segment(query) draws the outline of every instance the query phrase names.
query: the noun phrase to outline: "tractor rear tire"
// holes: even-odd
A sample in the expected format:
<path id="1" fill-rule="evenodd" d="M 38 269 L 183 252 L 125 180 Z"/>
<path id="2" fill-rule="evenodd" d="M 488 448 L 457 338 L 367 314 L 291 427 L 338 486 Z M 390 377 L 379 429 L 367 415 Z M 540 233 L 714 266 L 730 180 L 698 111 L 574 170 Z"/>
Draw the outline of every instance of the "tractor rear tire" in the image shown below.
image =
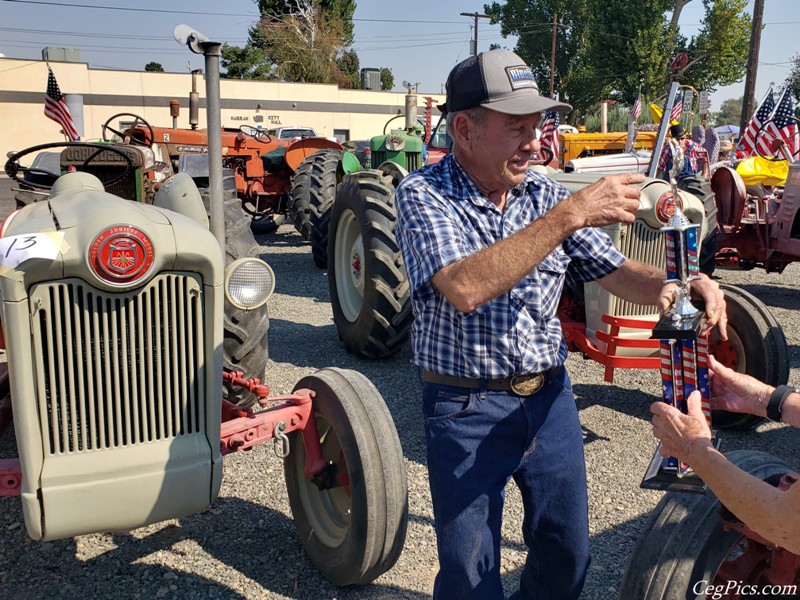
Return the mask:
<path id="1" fill-rule="evenodd" d="M 757 577 L 762 574 L 762 563 L 749 562 L 745 547 L 755 550 L 767 548 L 735 531 L 727 531 L 723 526 L 724 507 L 710 491 L 704 495 L 670 492 L 663 497 L 643 531 L 629 561 L 618 595 L 619 600 L 683 600 L 687 598 L 706 598 L 706 585 L 722 583 L 714 580 L 718 574 L 721 580 L 736 581 L 744 585 L 759 584 Z M 792 470 L 777 458 L 762 452 L 742 450 L 728 453 L 727 458 L 733 463 L 759 479 L 772 481 Z"/>
<path id="2" fill-rule="evenodd" d="M 288 213 L 296 229 L 307 242 L 311 239 L 312 226 L 311 222 L 310 211 L 312 180 L 312 172 L 314 164 L 313 157 L 320 152 L 318 151 L 304 159 L 297 168 L 291 178 L 290 185 Z"/>
<path id="3" fill-rule="evenodd" d="M 722 283 L 721 288 L 725 294 L 728 320 L 727 330 L 728 342 L 721 341 L 717 332 L 712 333 L 710 344 L 710 351 L 720 362 L 737 371 L 746 373 L 772 386 L 785 384 L 788 380 L 790 366 L 788 344 L 782 328 L 770 311 L 759 299 L 740 288 Z M 715 410 L 712 413 L 712 423 L 716 428 L 735 429 L 748 429 L 763 420 L 758 416 Z"/>
<path id="4" fill-rule="evenodd" d="M 339 186 L 331 215 L 328 245 L 328 280 L 334 319 L 339 336 L 348 352 L 368 358 L 385 358 L 399 351 L 408 337 L 413 318 L 411 307 L 409 285 L 402 257 L 395 238 L 396 211 L 392 181 L 379 171 L 365 170 L 344 176 Z"/>
<path id="5" fill-rule="evenodd" d="M 702 241 L 699 262 L 699 268 L 701 273 L 711 276 L 716 269 L 715 256 L 718 248 L 717 235 L 717 211 L 715 199 L 709 179 L 699 176 L 691 176 L 683 179 L 678 184 L 679 188 L 692 194 L 702 201 L 708 225 L 708 230 L 705 237 Z"/>
<path id="6" fill-rule="evenodd" d="M 269 316 L 266 304 L 254 310 L 246 311 L 237 308 L 226 300 L 224 308 L 223 365 L 225 370 L 242 372 L 246 378 L 258 378 L 263 380 L 268 359 L 268 342 Z M 225 267 L 238 258 L 260 256 L 260 248 L 254 237 L 251 227 L 252 217 L 244 209 L 236 193 L 235 182 L 232 170 L 226 169 L 223 173 L 225 232 Z M 243 388 L 230 386 L 224 381 L 223 386 L 223 397 L 239 406 L 248 407 L 257 403 L 257 397 Z M 210 200 L 209 187 L 198 187 L 207 211 L 210 215 Z"/>
<path id="7" fill-rule="evenodd" d="M 330 149 L 319 151 L 306 158 L 298 169 L 303 169 L 308 162 L 309 174 L 309 212 L 311 228 L 310 239 L 313 260 L 316 266 L 323 269 L 327 267 L 328 237 L 331 211 L 336 195 L 337 173 L 342 157 L 342 151 Z"/>
<path id="8" fill-rule="evenodd" d="M 303 378 L 296 384 L 295 389 L 309 389 L 314 392 L 313 413 L 324 457 L 335 473 L 333 486 L 322 490 L 304 475 L 306 454 L 301 431 L 290 434 L 290 452 L 285 461 L 285 479 L 294 522 L 301 542 L 312 563 L 333 584 L 339 586 L 367 584 L 391 568 L 400 556 L 406 535 L 408 516 L 408 490 L 402 450 L 391 414 L 375 386 L 361 372 L 328 367 Z"/>

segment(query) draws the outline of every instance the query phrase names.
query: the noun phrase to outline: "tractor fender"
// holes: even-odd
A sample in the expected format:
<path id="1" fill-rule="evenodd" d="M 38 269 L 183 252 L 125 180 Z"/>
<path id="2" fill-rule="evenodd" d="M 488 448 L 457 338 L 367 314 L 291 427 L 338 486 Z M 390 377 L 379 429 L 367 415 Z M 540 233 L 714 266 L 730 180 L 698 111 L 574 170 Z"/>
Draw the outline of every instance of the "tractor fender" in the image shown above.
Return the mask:
<path id="1" fill-rule="evenodd" d="M 342 145 L 338 142 L 330 139 L 319 137 L 297 139 L 290 142 L 286 149 L 284 160 L 291 170 L 294 172 L 304 159 L 320 150 L 328 149 L 343 150 Z"/>

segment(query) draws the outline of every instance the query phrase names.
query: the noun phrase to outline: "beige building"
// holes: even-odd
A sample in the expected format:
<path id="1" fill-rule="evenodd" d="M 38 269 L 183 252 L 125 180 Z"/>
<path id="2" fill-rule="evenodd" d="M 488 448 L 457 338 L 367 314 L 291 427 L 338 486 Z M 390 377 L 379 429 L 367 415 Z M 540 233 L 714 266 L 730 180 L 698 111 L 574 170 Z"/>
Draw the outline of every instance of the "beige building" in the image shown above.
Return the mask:
<path id="1" fill-rule="evenodd" d="M 266 82 L 220 79 L 221 121 L 223 127 L 260 126 L 265 129 L 290 126 L 313 127 L 320 136 L 346 139 L 365 139 L 382 133 L 389 119 L 405 113 L 406 93 L 338 89 L 336 85 Z M 176 127 L 189 128 L 189 99 L 194 81 L 200 102 L 199 128 L 206 128 L 204 74 L 125 71 L 89 68 L 86 63 L 50 62 L 61 92 L 67 100 L 82 140 L 102 139 L 102 125 L 117 113 L 132 113 L 141 117 L 153 126 L 171 127 L 170 100 L 179 100 L 181 108 Z M 65 139 L 58 124 L 44 115 L 44 98 L 48 80 L 47 65 L 44 61 L 0 58 L 0 150 L 3 158 L 10 151 Z M 115 129 L 123 129 L 132 118 L 121 116 L 108 124 Z M 439 113 L 435 105 L 444 101 L 442 94 L 429 95 L 433 100 L 434 125 Z M 427 95 L 420 94 L 417 99 L 418 113 L 422 116 Z M 391 121 L 390 128 L 403 127 L 403 117 Z"/>

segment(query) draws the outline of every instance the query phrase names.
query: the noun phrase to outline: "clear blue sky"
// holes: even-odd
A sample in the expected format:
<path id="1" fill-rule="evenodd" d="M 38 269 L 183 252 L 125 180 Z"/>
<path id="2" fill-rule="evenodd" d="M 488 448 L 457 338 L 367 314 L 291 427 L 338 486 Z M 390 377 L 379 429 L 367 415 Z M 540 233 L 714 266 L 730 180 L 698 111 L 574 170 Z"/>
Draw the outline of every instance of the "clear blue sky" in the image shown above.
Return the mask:
<path id="1" fill-rule="evenodd" d="M 41 58 L 41 49 L 47 45 L 80 49 L 81 60 L 95 67 L 139 70 L 149 61 L 160 62 L 167 71 L 186 71 L 188 61 L 192 68 L 203 68 L 203 58 L 178 45 L 171 36 L 175 25 L 186 22 L 216 41 L 240 45 L 245 43 L 249 26 L 255 22 L 257 11 L 254 0 L 173 0 L 139 0 L 135 3 L 117 0 L 0 0 L 0 53 L 17 58 Z M 420 93 L 439 93 L 451 67 L 469 55 L 473 19 L 461 16 L 461 12 L 482 13 L 484 2 L 473 0 L 358 0 L 355 16 L 355 44 L 362 67 L 390 67 L 399 91 L 404 80 L 419 84 Z M 756 89 L 757 102 L 763 96 L 770 82 L 781 83 L 788 76 L 791 58 L 800 52 L 800 13 L 800 0 L 765 0 L 764 23 Z M 479 50 L 486 50 L 493 42 L 513 49 L 515 39 L 502 39 L 498 26 L 489 25 L 487 19 L 479 19 Z M 692 0 L 684 9 L 681 21 L 681 32 L 688 37 L 697 32 L 703 13 L 702 0 Z M 712 93 L 712 110 L 717 110 L 724 99 L 742 96 L 744 81 Z M 747 9 L 752 13 L 752 0 Z"/>

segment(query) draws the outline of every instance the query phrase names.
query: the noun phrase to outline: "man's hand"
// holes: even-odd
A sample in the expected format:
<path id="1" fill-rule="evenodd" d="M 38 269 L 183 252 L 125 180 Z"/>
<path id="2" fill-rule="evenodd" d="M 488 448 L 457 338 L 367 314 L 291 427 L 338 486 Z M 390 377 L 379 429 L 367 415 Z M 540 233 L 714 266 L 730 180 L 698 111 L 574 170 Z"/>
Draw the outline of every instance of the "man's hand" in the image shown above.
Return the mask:
<path id="1" fill-rule="evenodd" d="M 713 356 L 709 356 L 709 369 L 711 381 L 711 402 L 714 409 L 724 410 L 739 413 L 745 413 L 765 417 L 767 403 L 774 388 L 746 374 L 737 372 L 719 363 Z"/>
<path id="2" fill-rule="evenodd" d="M 701 275 L 700 279 L 694 280 L 689 284 L 694 296 L 699 296 L 705 303 L 705 313 L 701 328 L 700 334 L 705 335 L 718 325 L 721 340 L 727 340 L 727 320 L 726 305 L 724 294 L 718 284 L 705 275 Z M 675 284 L 666 284 L 660 292 L 657 304 L 661 314 L 665 314 L 675 301 Z"/>
<path id="3" fill-rule="evenodd" d="M 645 179 L 644 175 L 637 173 L 627 173 L 603 177 L 593 184 L 571 195 L 562 205 L 568 206 L 570 211 L 577 215 L 582 222 L 581 227 L 599 227 L 619 223 L 633 223 L 635 219 L 635 212 L 639 206 L 641 189 L 635 185 L 642 183 Z"/>
<path id="4" fill-rule="evenodd" d="M 701 409 L 701 395 L 699 391 L 693 391 L 687 400 L 688 408 L 688 414 L 684 414 L 674 407 L 662 401 L 654 402 L 649 409 L 653 415 L 652 424 L 654 436 L 662 441 L 660 452 L 663 457 L 673 456 L 690 465 L 695 454 L 705 448 L 712 447 L 711 438 L 711 431 Z"/>

